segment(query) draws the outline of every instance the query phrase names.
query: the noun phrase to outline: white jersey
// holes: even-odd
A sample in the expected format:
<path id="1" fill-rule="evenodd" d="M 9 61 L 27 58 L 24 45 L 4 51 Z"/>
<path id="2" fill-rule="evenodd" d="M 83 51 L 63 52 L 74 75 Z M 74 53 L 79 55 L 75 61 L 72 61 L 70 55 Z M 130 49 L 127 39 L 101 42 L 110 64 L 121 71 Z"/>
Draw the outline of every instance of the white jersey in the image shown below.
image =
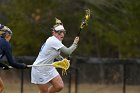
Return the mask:
<path id="1" fill-rule="evenodd" d="M 51 64 L 53 63 L 55 58 L 56 58 L 60 55 L 60 51 L 59 49 L 64 46 L 61 41 L 60 41 L 54 36 L 52 36 L 48 38 L 42 47 L 37 58 L 33 64 L 34 65 L 47 64 Z M 56 67 L 50 66 L 40 66 L 38 67 L 32 67 L 31 76 L 31 82 L 37 84 L 43 84 L 47 83 L 59 74 L 55 68 Z"/>
<path id="2" fill-rule="evenodd" d="M 46 64 L 52 64 L 55 58 L 57 58 L 60 54 L 60 53 L 59 49 L 63 47 L 64 46 L 61 41 L 56 38 L 55 36 L 52 36 L 48 38 L 44 44 L 43 46 L 42 44 L 42 47 L 40 51 L 38 56 L 33 65 Z"/>

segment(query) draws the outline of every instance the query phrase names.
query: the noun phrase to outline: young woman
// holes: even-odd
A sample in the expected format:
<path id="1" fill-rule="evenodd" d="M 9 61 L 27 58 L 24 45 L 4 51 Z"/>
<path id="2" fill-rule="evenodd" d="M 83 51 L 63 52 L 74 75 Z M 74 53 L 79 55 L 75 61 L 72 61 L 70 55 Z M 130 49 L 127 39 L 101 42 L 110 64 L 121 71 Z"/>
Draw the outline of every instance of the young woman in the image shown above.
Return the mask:
<path id="1" fill-rule="evenodd" d="M 73 44 L 68 48 L 62 44 L 62 39 L 63 41 L 66 32 L 61 22 L 62 21 L 55 19 L 57 20 L 56 24 L 53 28 L 52 32 L 52 36 L 49 37 L 44 44 L 43 44 L 38 56 L 33 64 L 34 65 L 47 64 L 51 64 L 53 63 L 55 59 L 61 59 L 62 61 L 63 57 L 59 54 L 62 52 L 68 55 L 69 55 L 76 49 L 78 41 L 79 41 L 79 37 L 76 37 L 74 40 Z M 39 89 L 39 93 L 53 93 L 61 91 L 63 89 L 64 85 L 63 81 L 61 77 L 55 68 L 56 67 L 48 66 L 43 66 L 39 67 L 32 67 L 31 78 L 31 82 L 37 85 Z M 49 86 L 49 84 L 50 82 L 51 86 Z"/>
<path id="2" fill-rule="evenodd" d="M 23 69 L 27 68 L 26 64 L 22 63 L 16 63 L 12 56 L 12 51 L 11 47 L 9 43 L 10 40 L 12 35 L 12 31 L 7 27 L 3 25 L 0 24 L 0 60 L 4 57 L 2 56 L 6 56 L 7 59 L 9 64 L 10 65 L 15 68 L 19 69 Z M 5 70 L 9 69 L 9 66 L 8 65 L 3 63 L 0 61 L 0 67 Z M 0 79 L 0 93 L 2 93 L 2 92 L 4 88 L 3 82 L 1 78 Z"/>

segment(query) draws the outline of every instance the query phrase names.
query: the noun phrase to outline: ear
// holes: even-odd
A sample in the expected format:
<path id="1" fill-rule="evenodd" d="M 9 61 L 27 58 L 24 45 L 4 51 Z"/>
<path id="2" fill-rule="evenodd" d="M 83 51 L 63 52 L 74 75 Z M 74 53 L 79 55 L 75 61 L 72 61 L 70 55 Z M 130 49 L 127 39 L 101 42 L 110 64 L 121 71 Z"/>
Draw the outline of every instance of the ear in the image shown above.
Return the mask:
<path id="1" fill-rule="evenodd" d="M 55 31 L 52 31 L 52 35 L 54 36 L 58 36 L 57 35 Z"/>
<path id="2" fill-rule="evenodd" d="M 52 34 L 54 34 L 54 31 L 52 31 Z"/>

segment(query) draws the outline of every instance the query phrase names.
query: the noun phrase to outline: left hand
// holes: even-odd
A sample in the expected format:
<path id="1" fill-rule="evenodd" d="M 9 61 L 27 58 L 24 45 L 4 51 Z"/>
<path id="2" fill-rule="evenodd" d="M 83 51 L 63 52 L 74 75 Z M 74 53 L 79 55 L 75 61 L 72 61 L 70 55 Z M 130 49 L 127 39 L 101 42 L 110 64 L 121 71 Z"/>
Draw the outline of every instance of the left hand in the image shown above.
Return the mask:
<path id="1" fill-rule="evenodd" d="M 9 66 L 6 66 L 1 69 L 5 70 L 9 70 L 10 69 Z"/>
<path id="2" fill-rule="evenodd" d="M 76 36 L 73 43 L 75 44 L 78 44 L 79 40 L 79 39 L 78 35 L 77 38 Z"/>

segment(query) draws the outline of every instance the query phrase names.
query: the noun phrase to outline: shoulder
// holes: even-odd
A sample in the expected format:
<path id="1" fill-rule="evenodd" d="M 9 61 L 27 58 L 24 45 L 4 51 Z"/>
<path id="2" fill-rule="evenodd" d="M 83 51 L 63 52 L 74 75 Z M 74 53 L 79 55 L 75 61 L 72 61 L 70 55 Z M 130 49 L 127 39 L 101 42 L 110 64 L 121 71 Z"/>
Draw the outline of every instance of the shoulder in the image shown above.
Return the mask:
<path id="1" fill-rule="evenodd" d="M 54 36 L 52 36 L 48 38 L 46 42 L 55 43 L 62 43 Z"/>
<path id="2" fill-rule="evenodd" d="M 47 39 L 49 40 L 56 40 L 58 39 L 54 36 L 52 36 Z"/>
<path id="3" fill-rule="evenodd" d="M 4 38 L 0 38 L 0 41 L 1 45 L 8 45 L 9 44 Z"/>
<path id="4" fill-rule="evenodd" d="M 46 42 L 46 45 L 49 45 L 49 47 L 52 47 L 56 49 L 57 50 L 64 46 L 61 41 L 56 38 L 55 36 L 52 36 L 48 38 Z"/>
<path id="5" fill-rule="evenodd" d="M 11 47 L 9 43 L 9 41 L 8 43 L 5 39 L 1 38 L 0 39 L 1 48 L 2 47 L 10 48 Z"/>

